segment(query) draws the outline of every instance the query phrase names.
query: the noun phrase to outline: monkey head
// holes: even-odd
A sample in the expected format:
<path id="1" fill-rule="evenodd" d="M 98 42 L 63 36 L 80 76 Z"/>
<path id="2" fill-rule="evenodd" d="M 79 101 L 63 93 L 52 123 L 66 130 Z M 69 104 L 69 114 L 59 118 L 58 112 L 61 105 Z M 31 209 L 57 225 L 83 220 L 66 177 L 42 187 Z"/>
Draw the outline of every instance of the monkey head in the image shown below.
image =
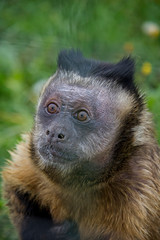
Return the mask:
<path id="1" fill-rule="evenodd" d="M 138 115 L 140 112 L 141 99 L 133 82 L 134 63 L 132 59 L 128 58 L 122 60 L 116 64 L 111 64 L 88 59 L 84 58 L 79 51 L 70 50 L 68 51 L 63 51 L 59 54 L 58 61 L 58 69 L 55 75 L 50 78 L 43 88 L 39 99 L 32 138 L 31 151 L 34 156 L 35 161 L 42 170 L 46 171 L 48 175 L 55 176 L 57 172 L 61 175 L 65 176 L 74 173 L 78 182 L 82 178 L 84 182 L 94 182 L 103 176 L 108 176 L 113 166 L 113 161 L 115 161 L 114 166 L 118 166 L 122 162 L 116 159 L 116 151 L 124 151 L 123 142 L 125 137 L 125 143 L 133 138 L 132 129 L 138 122 Z"/>

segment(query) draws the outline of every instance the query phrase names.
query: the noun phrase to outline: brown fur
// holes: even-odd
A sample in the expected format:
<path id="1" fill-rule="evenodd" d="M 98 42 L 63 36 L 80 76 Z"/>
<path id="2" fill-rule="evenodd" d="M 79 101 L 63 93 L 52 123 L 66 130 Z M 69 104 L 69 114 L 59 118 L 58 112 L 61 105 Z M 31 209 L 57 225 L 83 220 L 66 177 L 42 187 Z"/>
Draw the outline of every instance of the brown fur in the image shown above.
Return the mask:
<path id="1" fill-rule="evenodd" d="M 63 223 L 66 220 L 70 220 L 77 224 L 81 240 L 160 240 L 160 151 L 157 144 L 152 127 L 152 121 L 141 96 L 133 85 L 126 82 L 132 78 L 133 69 L 128 66 L 133 65 L 129 60 L 129 65 L 124 65 L 121 73 L 125 75 L 124 84 L 112 81 L 111 77 L 116 77 L 120 70 L 118 63 L 114 74 L 108 75 L 106 81 L 100 81 L 101 75 L 97 77 L 83 77 L 71 71 L 65 71 L 61 70 L 51 77 L 42 90 L 38 105 L 40 109 L 42 103 L 43 95 L 50 96 L 58 81 L 60 90 L 63 84 L 67 84 L 85 89 L 89 88 L 91 93 L 99 97 L 102 101 L 102 105 L 107 103 L 113 110 L 113 120 L 105 123 L 110 131 L 110 125 L 107 124 L 113 122 L 114 134 L 109 131 L 106 133 L 99 130 L 99 135 L 90 134 L 87 142 L 81 146 L 81 140 L 74 148 L 81 147 L 78 156 L 82 154 L 82 148 L 87 160 L 88 154 L 91 168 L 84 169 L 84 165 L 80 161 L 76 161 L 76 167 L 71 169 L 63 165 L 59 169 L 53 164 L 47 165 L 46 161 L 37 154 L 39 139 L 43 138 L 46 133 L 40 123 L 41 115 L 36 115 L 34 128 L 31 134 L 27 134 L 24 139 L 11 154 L 12 160 L 8 162 L 8 166 L 3 170 L 4 192 L 5 197 L 8 201 L 12 221 L 19 230 L 21 222 L 26 223 L 23 219 L 27 211 L 17 195 L 17 191 L 23 195 L 28 194 L 29 198 L 37 203 L 40 208 L 48 209 L 54 221 Z M 62 60 L 62 65 L 67 68 L 69 63 L 67 56 L 65 64 Z M 95 167 L 102 162 L 100 170 L 96 168 L 96 173 L 94 174 Z M 102 73 L 108 74 L 104 71 L 104 64 L 102 64 Z M 92 169 L 92 164 L 95 159 L 97 160 Z M 110 112 L 106 110 L 105 114 L 109 116 Z M 94 66 L 95 62 L 91 62 L 90 66 Z M 82 93 L 78 97 L 83 98 Z M 104 117 L 104 122 L 108 119 Z M 79 62 L 82 64 L 81 57 Z"/>
<path id="2" fill-rule="evenodd" d="M 60 186 L 52 182 L 35 166 L 30 158 L 29 147 L 30 135 L 26 135 L 26 141 L 19 144 L 16 151 L 11 153 L 13 161 L 9 162 L 9 166 L 3 171 L 3 177 L 5 185 L 5 196 L 10 199 L 10 206 L 18 199 L 12 195 L 13 189 L 18 189 L 23 192 L 27 192 L 39 202 L 41 206 L 50 206 L 50 211 L 54 219 L 60 221 L 68 217 L 74 220 L 78 223 L 81 235 L 81 239 L 91 239 L 92 234 L 95 237 L 102 233 L 106 234 L 110 233 L 110 240 L 132 239 L 151 240 L 159 240 L 160 232 L 159 226 L 160 222 L 160 182 L 159 178 L 160 174 L 159 148 L 155 145 L 154 139 L 150 139 L 149 146 L 142 146 L 121 171 L 117 172 L 115 176 L 111 177 L 108 182 L 100 184 L 96 187 L 95 186 L 88 188 L 83 191 L 79 189 L 64 189 Z M 20 220 L 16 211 L 11 210 L 12 219 L 16 222 Z"/>

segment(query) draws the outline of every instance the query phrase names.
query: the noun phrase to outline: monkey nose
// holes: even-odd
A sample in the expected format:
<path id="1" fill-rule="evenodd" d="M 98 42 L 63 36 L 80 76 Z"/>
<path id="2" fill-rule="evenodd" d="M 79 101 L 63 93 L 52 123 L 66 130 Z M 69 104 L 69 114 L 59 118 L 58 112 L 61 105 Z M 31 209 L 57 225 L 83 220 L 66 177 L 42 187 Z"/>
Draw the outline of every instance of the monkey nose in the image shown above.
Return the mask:
<path id="1" fill-rule="evenodd" d="M 66 138 L 65 133 L 62 131 L 58 131 L 52 132 L 49 130 L 46 131 L 47 139 L 49 142 L 53 142 L 51 141 L 55 142 L 63 142 Z"/>

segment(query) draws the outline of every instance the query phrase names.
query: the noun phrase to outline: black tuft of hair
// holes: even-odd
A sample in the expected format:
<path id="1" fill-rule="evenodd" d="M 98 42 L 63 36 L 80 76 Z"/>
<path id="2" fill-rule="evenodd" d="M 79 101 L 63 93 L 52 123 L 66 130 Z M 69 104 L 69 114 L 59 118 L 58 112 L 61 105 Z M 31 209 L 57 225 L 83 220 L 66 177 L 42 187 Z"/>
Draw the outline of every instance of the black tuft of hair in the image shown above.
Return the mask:
<path id="1" fill-rule="evenodd" d="M 124 58 L 119 62 L 117 64 L 113 64 L 105 62 L 103 62 L 85 58 L 79 50 L 69 49 L 71 50 L 63 50 L 59 53 L 58 60 L 58 68 L 61 70 L 70 71 L 74 72 L 83 77 L 88 77 L 92 76 L 96 77 L 100 77 L 101 81 L 104 79 L 106 81 L 108 80 L 115 81 L 123 87 L 131 91 L 131 92 L 135 92 L 136 88 L 134 84 L 134 61 L 131 57 Z"/>
<path id="2" fill-rule="evenodd" d="M 87 77 L 91 75 L 91 71 L 96 67 L 97 63 L 95 60 L 90 60 L 85 58 L 79 50 L 69 49 L 71 50 L 63 50 L 59 53 L 58 60 L 58 68 L 62 70 L 71 71 L 72 71 L 78 74 L 83 77 Z"/>
<path id="3" fill-rule="evenodd" d="M 116 64 L 101 63 L 98 65 L 96 67 L 93 71 L 92 73 L 93 75 L 98 77 L 98 76 L 102 77 L 106 79 L 112 79 L 110 80 L 115 81 L 118 83 L 122 85 L 122 87 L 129 89 L 127 90 L 135 91 L 134 78 L 134 70 L 135 66 L 134 61 L 132 58 L 128 57 L 127 58 L 123 58 L 121 61 Z"/>

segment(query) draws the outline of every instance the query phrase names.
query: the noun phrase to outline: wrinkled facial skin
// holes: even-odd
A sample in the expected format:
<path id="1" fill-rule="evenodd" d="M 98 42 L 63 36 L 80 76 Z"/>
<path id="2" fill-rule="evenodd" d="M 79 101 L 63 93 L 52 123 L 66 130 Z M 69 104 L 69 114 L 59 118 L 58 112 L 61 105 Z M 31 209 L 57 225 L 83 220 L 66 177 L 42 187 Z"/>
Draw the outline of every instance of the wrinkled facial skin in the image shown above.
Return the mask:
<path id="1" fill-rule="evenodd" d="M 36 117 L 36 121 L 34 136 L 34 140 L 39 158 L 42 165 L 49 166 L 61 166 L 69 167 L 76 164 L 80 164 L 86 162 L 91 162 L 102 167 L 106 165 L 108 156 L 109 149 L 116 133 L 116 131 L 119 126 L 118 110 L 118 105 L 116 101 L 114 102 L 113 94 L 109 91 L 107 92 L 103 88 L 97 87 L 84 88 L 77 86 L 63 84 L 53 83 L 44 92 L 39 105 Z"/>

